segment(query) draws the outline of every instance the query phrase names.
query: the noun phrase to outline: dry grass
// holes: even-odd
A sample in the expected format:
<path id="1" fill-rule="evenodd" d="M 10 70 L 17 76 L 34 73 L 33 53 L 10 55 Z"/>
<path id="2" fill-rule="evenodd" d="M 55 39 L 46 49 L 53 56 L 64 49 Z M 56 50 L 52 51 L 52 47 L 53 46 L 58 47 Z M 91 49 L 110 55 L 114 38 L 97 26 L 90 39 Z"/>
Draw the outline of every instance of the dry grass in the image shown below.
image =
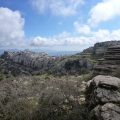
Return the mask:
<path id="1" fill-rule="evenodd" d="M 4 80 L 0 82 L 0 120 L 84 120 L 86 119 L 84 103 L 84 94 L 85 86 L 84 77 L 82 76 L 68 76 L 56 77 L 45 75 L 40 75 L 42 76 L 27 77 L 23 77 L 15 78 Z"/>

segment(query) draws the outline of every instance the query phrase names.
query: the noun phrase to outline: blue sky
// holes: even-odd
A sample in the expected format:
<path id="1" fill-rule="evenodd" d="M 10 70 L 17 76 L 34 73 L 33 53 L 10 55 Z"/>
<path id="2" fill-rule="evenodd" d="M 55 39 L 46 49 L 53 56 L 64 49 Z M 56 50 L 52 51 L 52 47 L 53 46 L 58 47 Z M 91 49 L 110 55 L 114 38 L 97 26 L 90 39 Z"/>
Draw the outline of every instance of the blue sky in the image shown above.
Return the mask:
<path id="1" fill-rule="evenodd" d="M 10 48 L 36 48 L 58 50 L 77 50 L 79 51 L 94 44 L 94 43 L 99 42 L 111 40 L 120 40 L 120 4 L 120 0 L 0 0 L 0 25 L 1 23 L 0 30 L 0 47 L 3 48 L 9 47 Z"/>

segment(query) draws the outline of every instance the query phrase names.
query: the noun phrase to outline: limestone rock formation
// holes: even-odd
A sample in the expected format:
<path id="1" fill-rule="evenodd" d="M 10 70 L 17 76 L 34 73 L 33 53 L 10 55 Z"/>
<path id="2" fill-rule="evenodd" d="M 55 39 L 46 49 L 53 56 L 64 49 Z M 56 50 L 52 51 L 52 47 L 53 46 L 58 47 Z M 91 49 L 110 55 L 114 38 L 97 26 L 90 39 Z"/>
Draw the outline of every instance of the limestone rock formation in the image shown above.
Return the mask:
<path id="1" fill-rule="evenodd" d="M 101 57 L 103 56 L 107 49 L 107 48 L 115 46 L 120 45 L 120 41 L 107 41 L 105 42 L 101 42 L 97 43 L 92 47 L 88 48 L 83 51 L 83 53 L 90 53 L 96 56 Z"/>
<path id="2" fill-rule="evenodd" d="M 94 71 L 95 69 L 95 74 L 107 74 L 107 75 L 111 74 L 115 74 L 116 72 L 120 72 L 119 69 L 120 71 L 120 45 L 116 45 L 118 46 L 109 47 L 106 52 L 103 59 L 100 59 L 98 64 L 99 65 L 95 66 Z"/>
<path id="3" fill-rule="evenodd" d="M 89 112 L 90 112 L 89 116 L 90 120 L 118 120 L 120 117 L 120 104 L 119 106 L 120 100 L 120 79 L 115 77 L 99 75 L 95 77 L 87 83 L 86 94 L 86 104 Z"/>
<path id="4" fill-rule="evenodd" d="M 93 120 L 119 120 L 120 116 L 120 107 L 114 104 L 110 103 L 106 103 L 106 104 L 102 106 L 100 105 L 93 109 L 90 114 L 90 119 Z"/>
<path id="5" fill-rule="evenodd" d="M 43 53 L 37 53 L 26 50 L 25 51 L 11 52 L 7 51 L 2 54 L 0 58 L 0 65 L 5 72 L 7 73 L 11 73 L 16 75 L 23 74 L 29 74 L 33 73 L 32 74 L 46 70 L 46 71 L 53 66 L 55 59 L 56 58 L 48 55 L 49 54 Z"/>
<path id="6" fill-rule="evenodd" d="M 3 56 L 2 54 L 2 58 L 6 59 L 4 60 L 9 60 L 15 62 L 15 63 L 19 63 L 19 64 L 33 68 L 39 69 L 44 67 L 47 68 L 54 59 L 54 58 L 45 53 L 37 53 L 25 50 L 26 51 L 14 52 L 10 52 L 8 51 L 4 52 Z"/>
<path id="7" fill-rule="evenodd" d="M 88 71 L 93 69 L 94 65 L 92 62 L 86 59 L 74 58 L 67 58 L 63 60 L 60 59 L 55 65 L 52 70 L 57 74 L 81 74 L 85 72 L 89 72 Z"/>
<path id="8" fill-rule="evenodd" d="M 94 64 L 90 61 L 86 59 L 82 58 L 77 58 L 73 56 L 67 57 L 67 56 L 63 58 L 64 57 L 59 57 L 49 56 L 48 54 L 44 53 L 39 53 L 33 52 L 26 50 L 28 51 L 24 50 L 26 51 L 11 52 L 7 51 L 2 54 L 0 58 L 0 70 L 2 69 L 5 73 L 10 74 L 8 73 L 15 75 L 15 76 L 25 74 L 29 75 L 34 74 L 40 74 L 44 72 L 45 73 L 55 74 L 59 75 L 74 74 L 78 74 L 89 71 L 89 70 L 93 69 Z"/>

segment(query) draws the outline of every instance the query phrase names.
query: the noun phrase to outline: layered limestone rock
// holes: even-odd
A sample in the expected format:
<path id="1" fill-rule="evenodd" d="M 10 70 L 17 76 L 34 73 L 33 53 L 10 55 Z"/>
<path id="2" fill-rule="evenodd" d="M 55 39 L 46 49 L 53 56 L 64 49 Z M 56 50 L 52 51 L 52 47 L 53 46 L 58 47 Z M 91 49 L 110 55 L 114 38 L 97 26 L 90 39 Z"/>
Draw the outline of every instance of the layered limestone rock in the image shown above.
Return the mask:
<path id="1" fill-rule="evenodd" d="M 120 116 L 120 104 L 119 106 L 120 100 L 120 79 L 115 77 L 100 75 L 95 77 L 87 83 L 86 94 L 86 102 L 89 113 L 89 120 L 119 120 Z"/>
<path id="2" fill-rule="evenodd" d="M 59 57 L 49 56 L 48 54 L 44 53 L 40 53 L 32 52 L 27 50 L 27 51 L 10 52 L 8 51 L 4 52 L 0 58 L 0 71 L 1 69 L 4 70 L 8 75 L 8 73 L 16 75 L 16 76 L 22 74 L 30 74 L 28 75 L 35 74 L 43 74 L 41 73 L 52 74 L 62 75 L 73 74 L 80 74 L 88 72 L 88 71 L 93 69 L 94 63 L 86 58 L 79 58 L 72 56 Z"/>
<path id="3" fill-rule="evenodd" d="M 2 54 L 2 58 L 4 58 L 6 60 L 10 60 L 16 63 L 20 63 L 19 64 L 33 68 L 37 68 L 40 69 L 44 67 L 47 68 L 50 64 L 51 62 L 55 60 L 54 57 L 52 57 L 45 53 L 37 53 L 25 50 L 26 51 L 14 52 L 10 52 L 8 51 L 4 52 L 3 56 Z"/>
<path id="4" fill-rule="evenodd" d="M 120 45 L 120 41 L 108 41 L 104 42 L 101 42 L 97 43 L 92 47 L 88 48 L 82 51 L 84 52 L 81 53 L 90 53 L 98 57 L 102 57 L 108 48 L 111 47 L 115 46 Z"/>
<path id="5" fill-rule="evenodd" d="M 56 58 L 48 55 L 49 54 L 43 53 L 39 53 L 33 52 L 26 50 L 25 51 L 11 52 L 8 51 L 4 52 L 0 58 L 0 66 L 3 71 L 5 71 L 6 74 L 10 74 L 9 73 L 13 75 L 28 74 L 28 75 L 33 74 L 37 74 L 41 72 L 46 71 L 52 67 Z"/>
<path id="6" fill-rule="evenodd" d="M 118 46 L 109 47 L 106 52 L 103 59 L 100 59 L 98 65 L 96 65 L 94 69 L 96 71 L 93 73 L 98 74 L 105 74 L 110 75 L 108 74 L 113 74 L 120 70 L 120 45 L 116 45 Z"/>

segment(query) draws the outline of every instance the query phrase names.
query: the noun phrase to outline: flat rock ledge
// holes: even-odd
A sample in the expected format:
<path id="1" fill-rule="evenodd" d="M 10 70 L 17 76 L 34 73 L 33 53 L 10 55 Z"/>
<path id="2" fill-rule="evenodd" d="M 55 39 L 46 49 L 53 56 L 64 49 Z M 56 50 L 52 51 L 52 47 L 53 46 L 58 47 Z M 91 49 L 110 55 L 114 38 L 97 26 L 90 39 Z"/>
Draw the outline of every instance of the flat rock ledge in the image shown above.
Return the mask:
<path id="1" fill-rule="evenodd" d="M 88 81 L 86 88 L 86 104 L 89 112 L 89 120 L 120 120 L 120 79 L 115 77 L 99 75 L 95 77 L 92 80 Z"/>

